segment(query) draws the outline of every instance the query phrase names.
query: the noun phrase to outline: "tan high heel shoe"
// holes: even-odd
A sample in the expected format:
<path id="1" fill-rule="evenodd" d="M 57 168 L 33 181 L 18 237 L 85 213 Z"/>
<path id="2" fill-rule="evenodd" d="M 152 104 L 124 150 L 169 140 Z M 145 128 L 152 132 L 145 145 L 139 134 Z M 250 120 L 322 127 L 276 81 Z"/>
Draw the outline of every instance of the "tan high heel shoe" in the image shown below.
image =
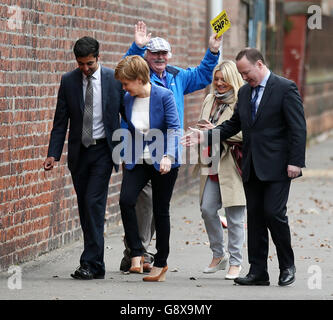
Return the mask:
<path id="1" fill-rule="evenodd" d="M 140 263 L 140 267 L 135 267 L 131 266 L 131 268 L 129 270 L 130 273 L 137 273 L 142 274 L 143 272 L 144 256 L 141 256 Z M 136 258 L 138 257 L 134 257 L 132 259 Z M 133 263 L 133 260 L 132 261 Z"/>
<path id="2" fill-rule="evenodd" d="M 164 266 L 166 267 L 163 267 L 160 273 L 154 276 L 147 276 L 143 278 L 143 281 L 156 282 L 164 282 L 166 278 L 166 273 L 168 269 L 168 266 Z"/>

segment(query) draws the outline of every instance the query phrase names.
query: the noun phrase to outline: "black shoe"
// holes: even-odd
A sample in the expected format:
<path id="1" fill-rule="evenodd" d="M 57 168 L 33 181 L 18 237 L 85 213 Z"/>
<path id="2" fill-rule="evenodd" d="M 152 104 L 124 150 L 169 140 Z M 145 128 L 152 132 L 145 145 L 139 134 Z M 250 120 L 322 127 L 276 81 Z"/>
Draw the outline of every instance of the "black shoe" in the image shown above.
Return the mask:
<path id="1" fill-rule="evenodd" d="M 235 283 L 239 285 L 254 285 L 269 286 L 270 284 L 269 279 L 266 277 L 260 277 L 254 274 L 250 274 L 250 273 L 244 277 L 239 277 L 234 280 Z"/>
<path id="2" fill-rule="evenodd" d="M 128 272 L 131 266 L 131 259 L 126 256 L 124 256 L 121 261 L 120 266 L 120 271 L 127 272 Z"/>
<path id="3" fill-rule="evenodd" d="M 75 270 L 74 274 L 71 274 L 71 277 L 75 278 L 73 279 L 85 280 L 100 279 L 104 279 L 106 275 L 102 274 L 95 274 L 86 266 L 80 266 Z"/>
<path id="4" fill-rule="evenodd" d="M 293 266 L 291 267 L 280 271 L 280 272 L 278 284 L 280 286 L 286 286 L 292 284 L 295 280 L 295 276 L 296 270 L 295 266 Z"/>
<path id="5" fill-rule="evenodd" d="M 149 263 L 145 262 L 144 261 L 143 268 L 143 272 L 148 273 L 151 271 L 153 265 Z"/>

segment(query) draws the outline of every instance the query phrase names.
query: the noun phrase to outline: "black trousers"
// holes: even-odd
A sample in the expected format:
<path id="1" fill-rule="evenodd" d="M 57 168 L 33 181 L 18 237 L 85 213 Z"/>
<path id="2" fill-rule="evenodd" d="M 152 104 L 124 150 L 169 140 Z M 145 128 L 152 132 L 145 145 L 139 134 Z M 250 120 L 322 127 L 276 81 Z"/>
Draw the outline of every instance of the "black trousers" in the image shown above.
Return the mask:
<path id="1" fill-rule="evenodd" d="M 84 240 L 84 249 L 80 259 L 80 264 L 88 266 L 93 273 L 103 275 L 105 274 L 104 253 L 104 222 L 109 183 L 113 165 L 111 156 L 106 139 L 100 143 L 91 146 L 87 148 L 81 145 L 80 158 L 80 162 L 78 168 L 75 172 L 71 172 L 74 186 L 76 192 L 80 219 Z"/>
<path id="2" fill-rule="evenodd" d="M 159 267 L 163 267 L 167 265 L 167 260 L 169 253 L 170 221 L 169 208 L 173 190 L 178 174 L 178 168 L 173 168 L 166 174 L 162 175 L 151 165 L 145 163 L 138 164 L 131 170 L 124 169 L 119 203 L 120 205 L 122 219 L 124 227 L 126 240 L 131 252 L 131 257 L 139 256 L 143 255 L 144 251 L 139 235 L 135 207 L 138 196 L 141 191 L 150 179 L 152 186 L 153 208 L 153 213 L 155 221 L 156 237 L 156 248 L 157 252 L 155 255 L 154 266 Z"/>
<path id="3" fill-rule="evenodd" d="M 251 266 L 249 272 L 266 277 L 268 277 L 267 269 L 268 249 L 269 243 L 268 230 L 270 231 L 272 239 L 276 247 L 277 254 L 280 270 L 288 268 L 294 265 L 294 254 L 291 245 L 291 239 L 287 213 L 287 204 L 290 187 L 290 180 L 278 181 L 260 181 L 255 174 L 252 166 L 251 175 L 249 181 L 244 183 L 244 187 L 247 203 L 248 250 L 248 258 Z"/>

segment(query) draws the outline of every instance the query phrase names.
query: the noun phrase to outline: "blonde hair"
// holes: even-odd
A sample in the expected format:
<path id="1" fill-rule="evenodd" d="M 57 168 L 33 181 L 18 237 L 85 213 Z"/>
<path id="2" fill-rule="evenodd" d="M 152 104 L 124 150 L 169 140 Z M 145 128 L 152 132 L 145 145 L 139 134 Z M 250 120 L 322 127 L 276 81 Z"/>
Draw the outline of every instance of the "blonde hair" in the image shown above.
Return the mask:
<path id="1" fill-rule="evenodd" d="M 141 57 L 136 55 L 131 55 L 133 56 L 128 56 L 121 60 L 117 65 L 115 69 L 115 78 L 118 80 L 134 80 L 138 79 L 142 80 L 143 84 L 149 83 L 150 79 L 150 70 L 148 65 L 146 61 Z"/>
<path id="2" fill-rule="evenodd" d="M 233 61 L 229 60 L 225 60 L 220 63 L 214 68 L 213 73 L 213 80 L 217 71 L 221 71 L 224 81 L 229 84 L 233 87 L 234 91 L 235 98 L 237 98 L 238 91 L 240 87 L 244 85 L 244 81 L 241 76 L 237 69 L 236 65 Z M 212 81 L 211 89 L 211 93 L 214 93 L 215 89 L 214 85 L 214 81 Z"/>

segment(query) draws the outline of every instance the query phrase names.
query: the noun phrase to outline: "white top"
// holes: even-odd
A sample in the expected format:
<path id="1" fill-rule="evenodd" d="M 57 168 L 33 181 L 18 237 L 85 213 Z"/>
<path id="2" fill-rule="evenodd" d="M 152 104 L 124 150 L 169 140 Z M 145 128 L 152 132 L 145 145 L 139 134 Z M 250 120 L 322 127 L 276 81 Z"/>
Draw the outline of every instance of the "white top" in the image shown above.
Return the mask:
<path id="1" fill-rule="evenodd" d="M 101 68 L 99 63 L 98 68 L 92 76 L 93 96 L 93 139 L 98 139 L 105 138 L 105 133 L 103 121 L 102 106 L 102 97 L 101 74 Z M 85 101 L 86 90 L 88 82 L 87 77 L 84 73 L 83 76 L 83 97 Z"/>
<path id="2" fill-rule="evenodd" d="M 149 113 L 150 97 L 141 98 L 137 97 L 136 97 L 133 104 L 132 112 L 131 121 L 136 129 L 143 134 L 147 134 L 150 128 Z M 143 154 L 143 159 L 149 159 L 150 157 L 149 148 L 148 150 L 148 145 L 146 145 Z"/>

